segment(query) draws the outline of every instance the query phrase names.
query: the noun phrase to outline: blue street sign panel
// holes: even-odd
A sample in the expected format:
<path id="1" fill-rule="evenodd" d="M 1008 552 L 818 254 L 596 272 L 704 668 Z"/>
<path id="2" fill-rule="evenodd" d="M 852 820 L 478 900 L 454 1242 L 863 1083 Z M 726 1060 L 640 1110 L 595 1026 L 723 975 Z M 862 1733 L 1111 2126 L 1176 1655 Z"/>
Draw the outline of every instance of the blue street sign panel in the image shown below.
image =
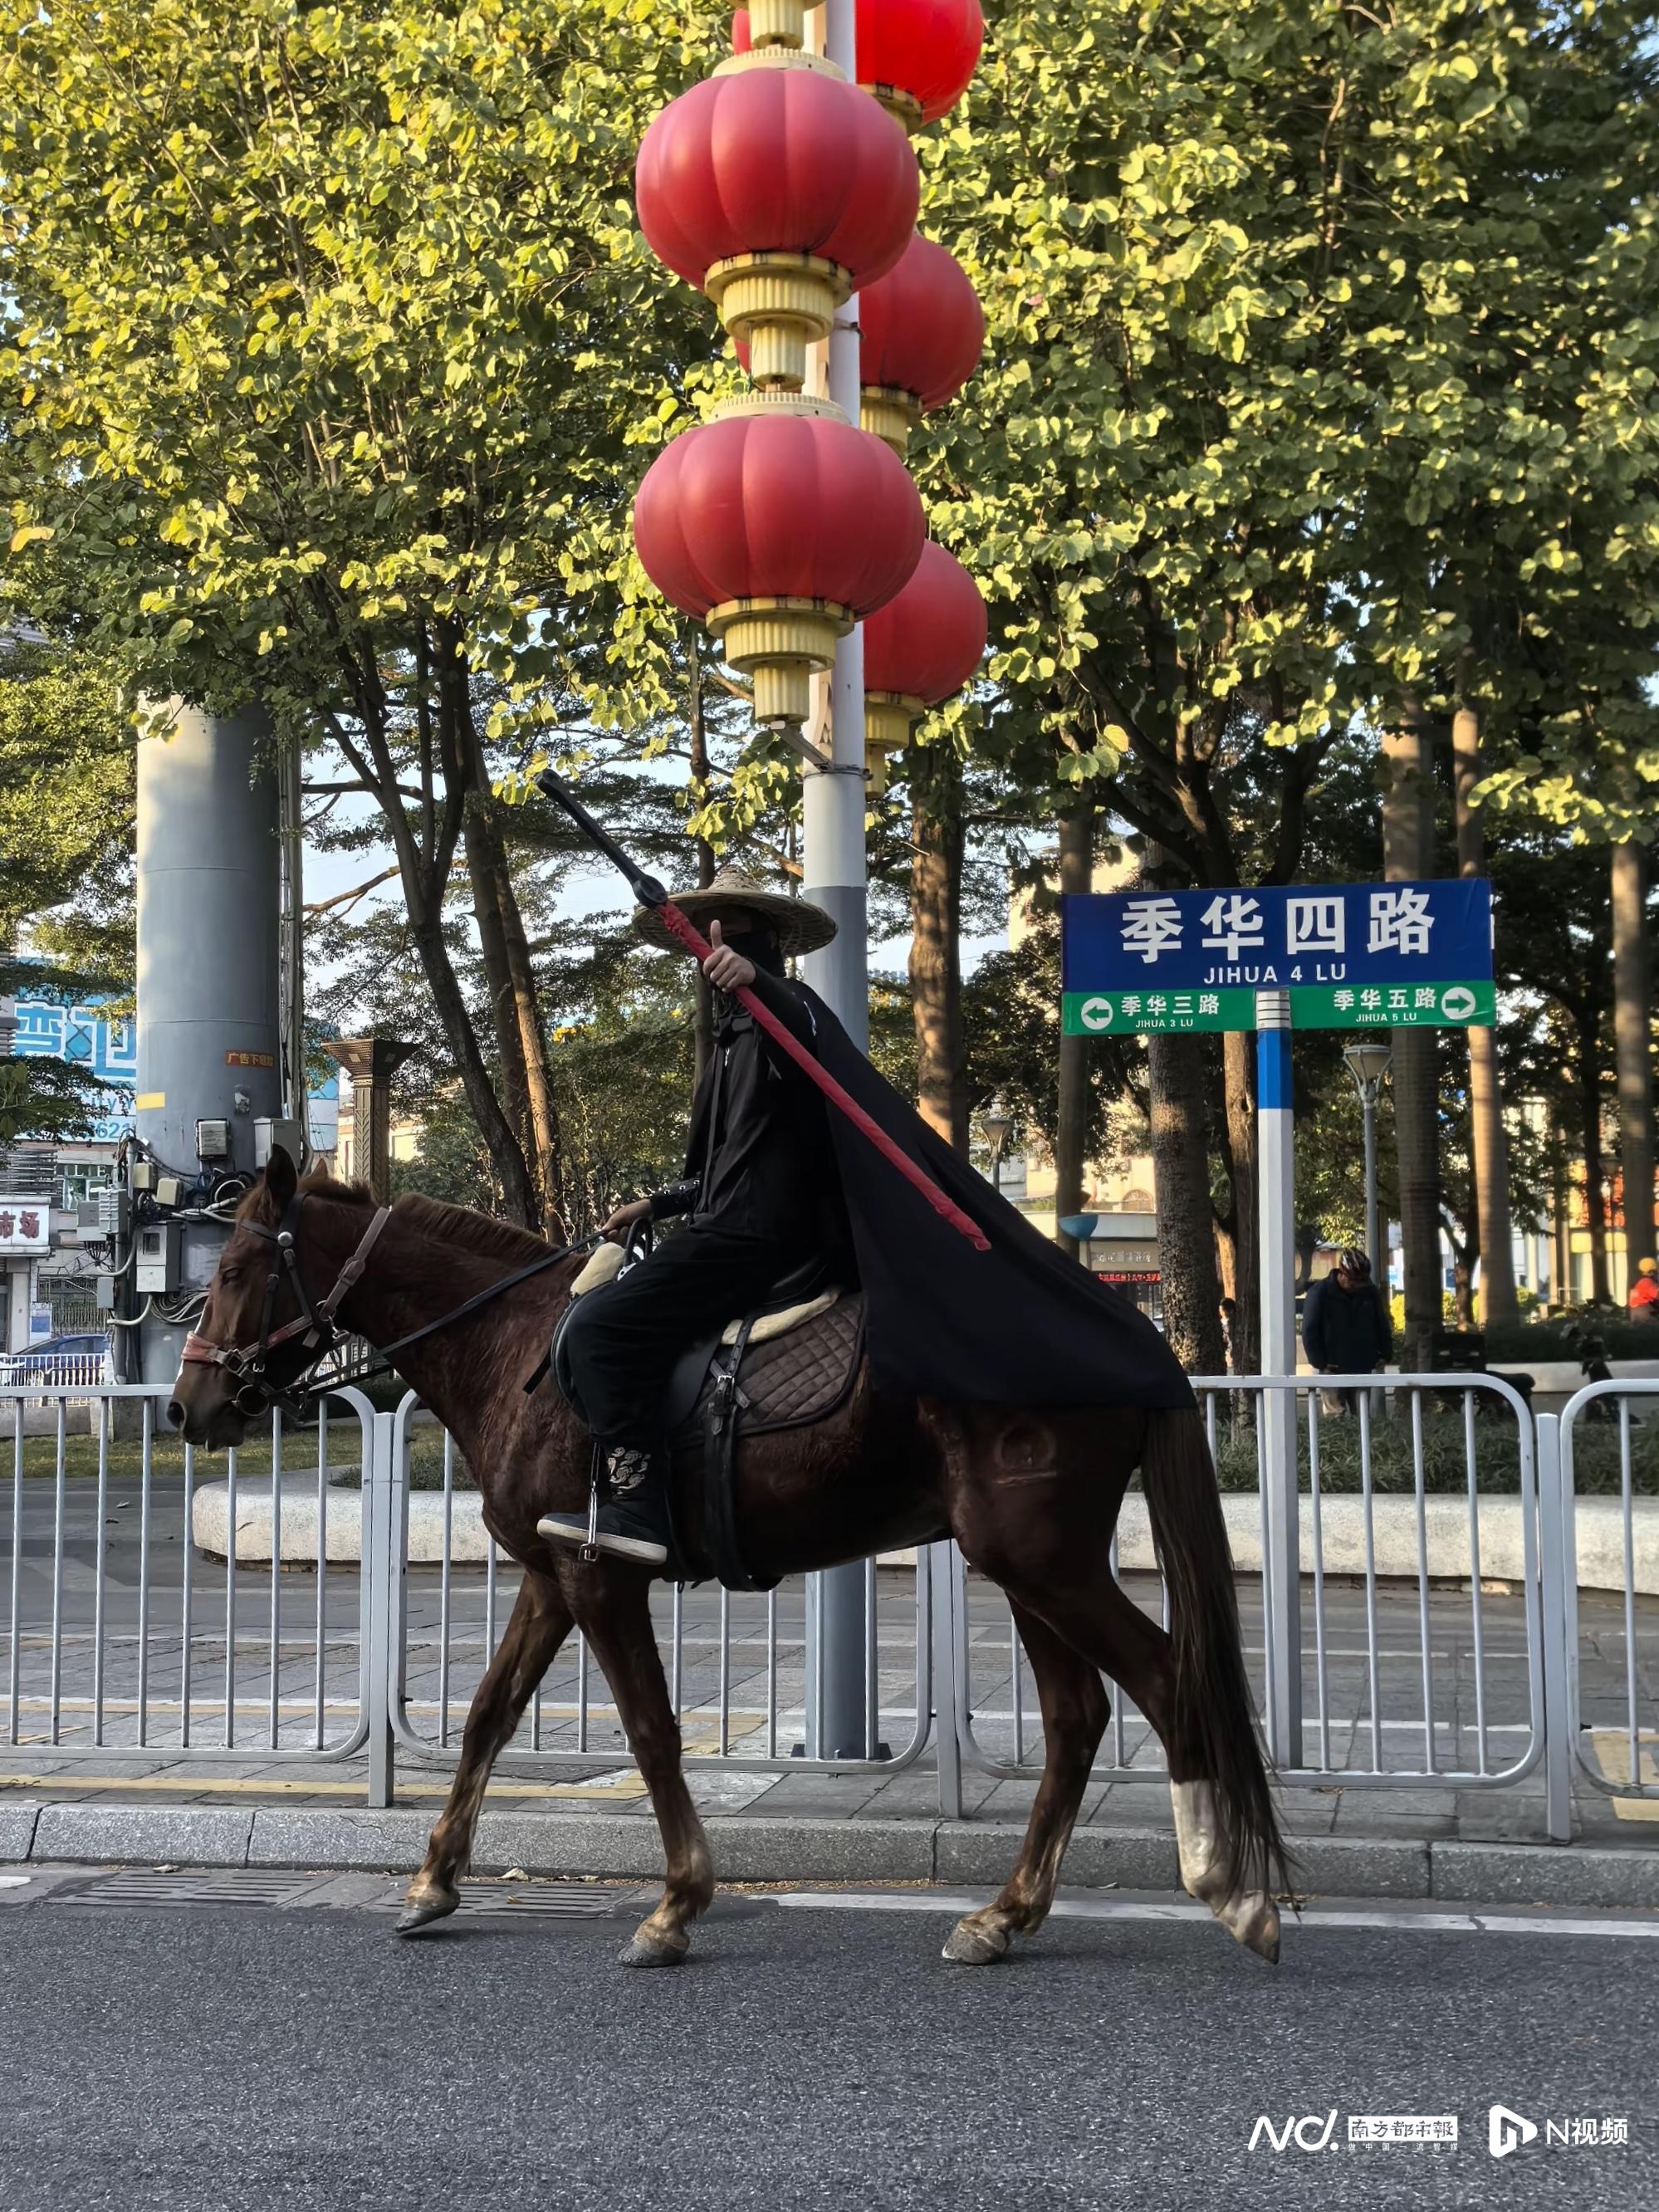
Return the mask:
<path id="1" fill-rule="evenodd" d="M 1429 882 L 1066 895 L 1062 900 L 1062 964 L 1064 993 L 1356 987 L 1489 981 L 1493 974 L 1490 884 L 1481 878 Z"/>

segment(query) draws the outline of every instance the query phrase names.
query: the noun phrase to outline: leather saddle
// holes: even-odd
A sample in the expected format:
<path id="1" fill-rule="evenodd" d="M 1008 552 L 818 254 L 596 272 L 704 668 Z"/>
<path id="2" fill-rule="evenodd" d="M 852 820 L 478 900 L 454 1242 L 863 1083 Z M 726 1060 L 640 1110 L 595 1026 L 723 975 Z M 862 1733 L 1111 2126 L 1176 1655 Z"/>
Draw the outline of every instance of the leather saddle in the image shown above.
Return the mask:
<path id="1" fill-rule="evenodd" d="M 663 1401 L 661 1427 L 667 1442 L 672 1499 L 700 1493 L 707 1569 L 727 1588 L 753 1590 L 776 1586 L 749 1573 L 737 1533 L 734 1498 L 735 1455 L 738 1440 L 826 1419 L 852 1393 L 864 1346 L 865 1302 L 861 1292 L 844 1292 L 830 1283 L 830 1262 L 816 1254 L 778 1281 L 763 1304 L 685 1348 L 674 1365 Z M 580 1419 L 586 1420 L 565 1352 L 565 1324 L 581 1297 L 602 1287 L 625 1262 L 604 1261 L 594 1283 L 577 1289 L 555 1331 L 550 1359 L 556 1384 Z"/>

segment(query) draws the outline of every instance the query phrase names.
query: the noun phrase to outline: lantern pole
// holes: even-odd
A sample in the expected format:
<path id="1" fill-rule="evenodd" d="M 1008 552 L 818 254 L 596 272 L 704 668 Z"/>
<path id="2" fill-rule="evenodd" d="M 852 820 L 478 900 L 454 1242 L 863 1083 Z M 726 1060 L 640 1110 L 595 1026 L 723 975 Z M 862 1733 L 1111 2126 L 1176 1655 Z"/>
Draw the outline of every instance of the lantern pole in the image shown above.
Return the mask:
<path id="1" fill-rule="evenodd" d="M 837 646 L 832 672 L 814 678 L 812 740 L 831 768 L 805 762 L 803 793 L 803 895 L 830 914 L 838 927 L 831 944 L 805 958 L 804 973 L 862 1051 L 868 1048 L 868 996 L 863 654 L 862 628 L 855 627 Z M 861 1759 L 875 1757 L 878 1698 L 866 1695 L 867 1613 L 865 1567 L 860 1562 L 808 1577 L 806 1619 L 805 1750 L 808 1757 Z M 856 296 L 837 311 L 830 339 L 810 349 L 807 388 L 834 401 L 854 426 L 860 416 L 860 344 Z M 811 21 L 811 43 L 840 67 L 848 83 L 856 83 L 855 0 L 827 0 Z"/>

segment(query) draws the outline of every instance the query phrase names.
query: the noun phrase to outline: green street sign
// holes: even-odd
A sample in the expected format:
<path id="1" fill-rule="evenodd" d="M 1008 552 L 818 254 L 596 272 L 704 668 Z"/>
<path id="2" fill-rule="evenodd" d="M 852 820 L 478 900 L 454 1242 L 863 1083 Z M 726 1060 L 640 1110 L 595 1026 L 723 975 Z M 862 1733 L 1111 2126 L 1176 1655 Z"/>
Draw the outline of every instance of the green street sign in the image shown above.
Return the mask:
<path id="1" fill-rule="evenodd" d="M 1255 993 L 1249 988 L 1152 989 L 1142 992 L 1066 992 L 1063 994 L 1063 1034 L 1085 1036 L 1253 1030 L 1255 1025 Z"/>
<path id="2" fill-rule="evenodd" d="M 1292 1029 L 1492 1025 L 1496 1018 L 1495 983 L 1489 980 L 1392 986 L 1292 987 L 1290 991 Z"/>

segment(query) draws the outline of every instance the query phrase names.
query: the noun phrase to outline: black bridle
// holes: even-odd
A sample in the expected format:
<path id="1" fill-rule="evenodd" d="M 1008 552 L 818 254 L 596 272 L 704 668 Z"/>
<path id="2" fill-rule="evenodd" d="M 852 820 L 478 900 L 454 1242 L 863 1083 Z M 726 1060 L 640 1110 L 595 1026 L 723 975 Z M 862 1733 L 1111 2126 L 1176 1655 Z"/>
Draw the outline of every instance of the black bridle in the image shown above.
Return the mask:
<path id="1" fill-rule="evenodd" d="M 249 1219 L 239 1224 L 275 1247 L 264 1295 L 258 1339 L 250 1346 L 216 1346 L 193 1332 L 186 1337 L 180 1363 L 222 1366 L 234 1382 L 233 1403 L 244 1418 L 254 1419 L 276 1403 L 298 1414 L 310 1401 L 326 1395 L 331 1385 L 316 1379 L 316 1369 L 349 1334 L 337 1324 L 340 1304 L 361 1278 L 392 1208 L 380 1206 L 326 1295 L 313 1302 L 300 1258 L 297 1235 L 300 1213 L 307 1193 L 296 1190 L 275 1227 Z M 379 1348 L 370 1375 L 391 1370 L 391 1354 L 457 1322 L 520 1284 L 599 1241 L 596 1235 L 580 1244 L 555 1248 L 435 1319 Z M 311 1355 L 294 1381 L 286 1386 L 275 1383 L 267 1370 L 270 1353 L 299 1337 Z M 285 1280 L 291 1285 L 298 1310 L 295 1319 L 272 1328 L 277 1292 Z"/>

